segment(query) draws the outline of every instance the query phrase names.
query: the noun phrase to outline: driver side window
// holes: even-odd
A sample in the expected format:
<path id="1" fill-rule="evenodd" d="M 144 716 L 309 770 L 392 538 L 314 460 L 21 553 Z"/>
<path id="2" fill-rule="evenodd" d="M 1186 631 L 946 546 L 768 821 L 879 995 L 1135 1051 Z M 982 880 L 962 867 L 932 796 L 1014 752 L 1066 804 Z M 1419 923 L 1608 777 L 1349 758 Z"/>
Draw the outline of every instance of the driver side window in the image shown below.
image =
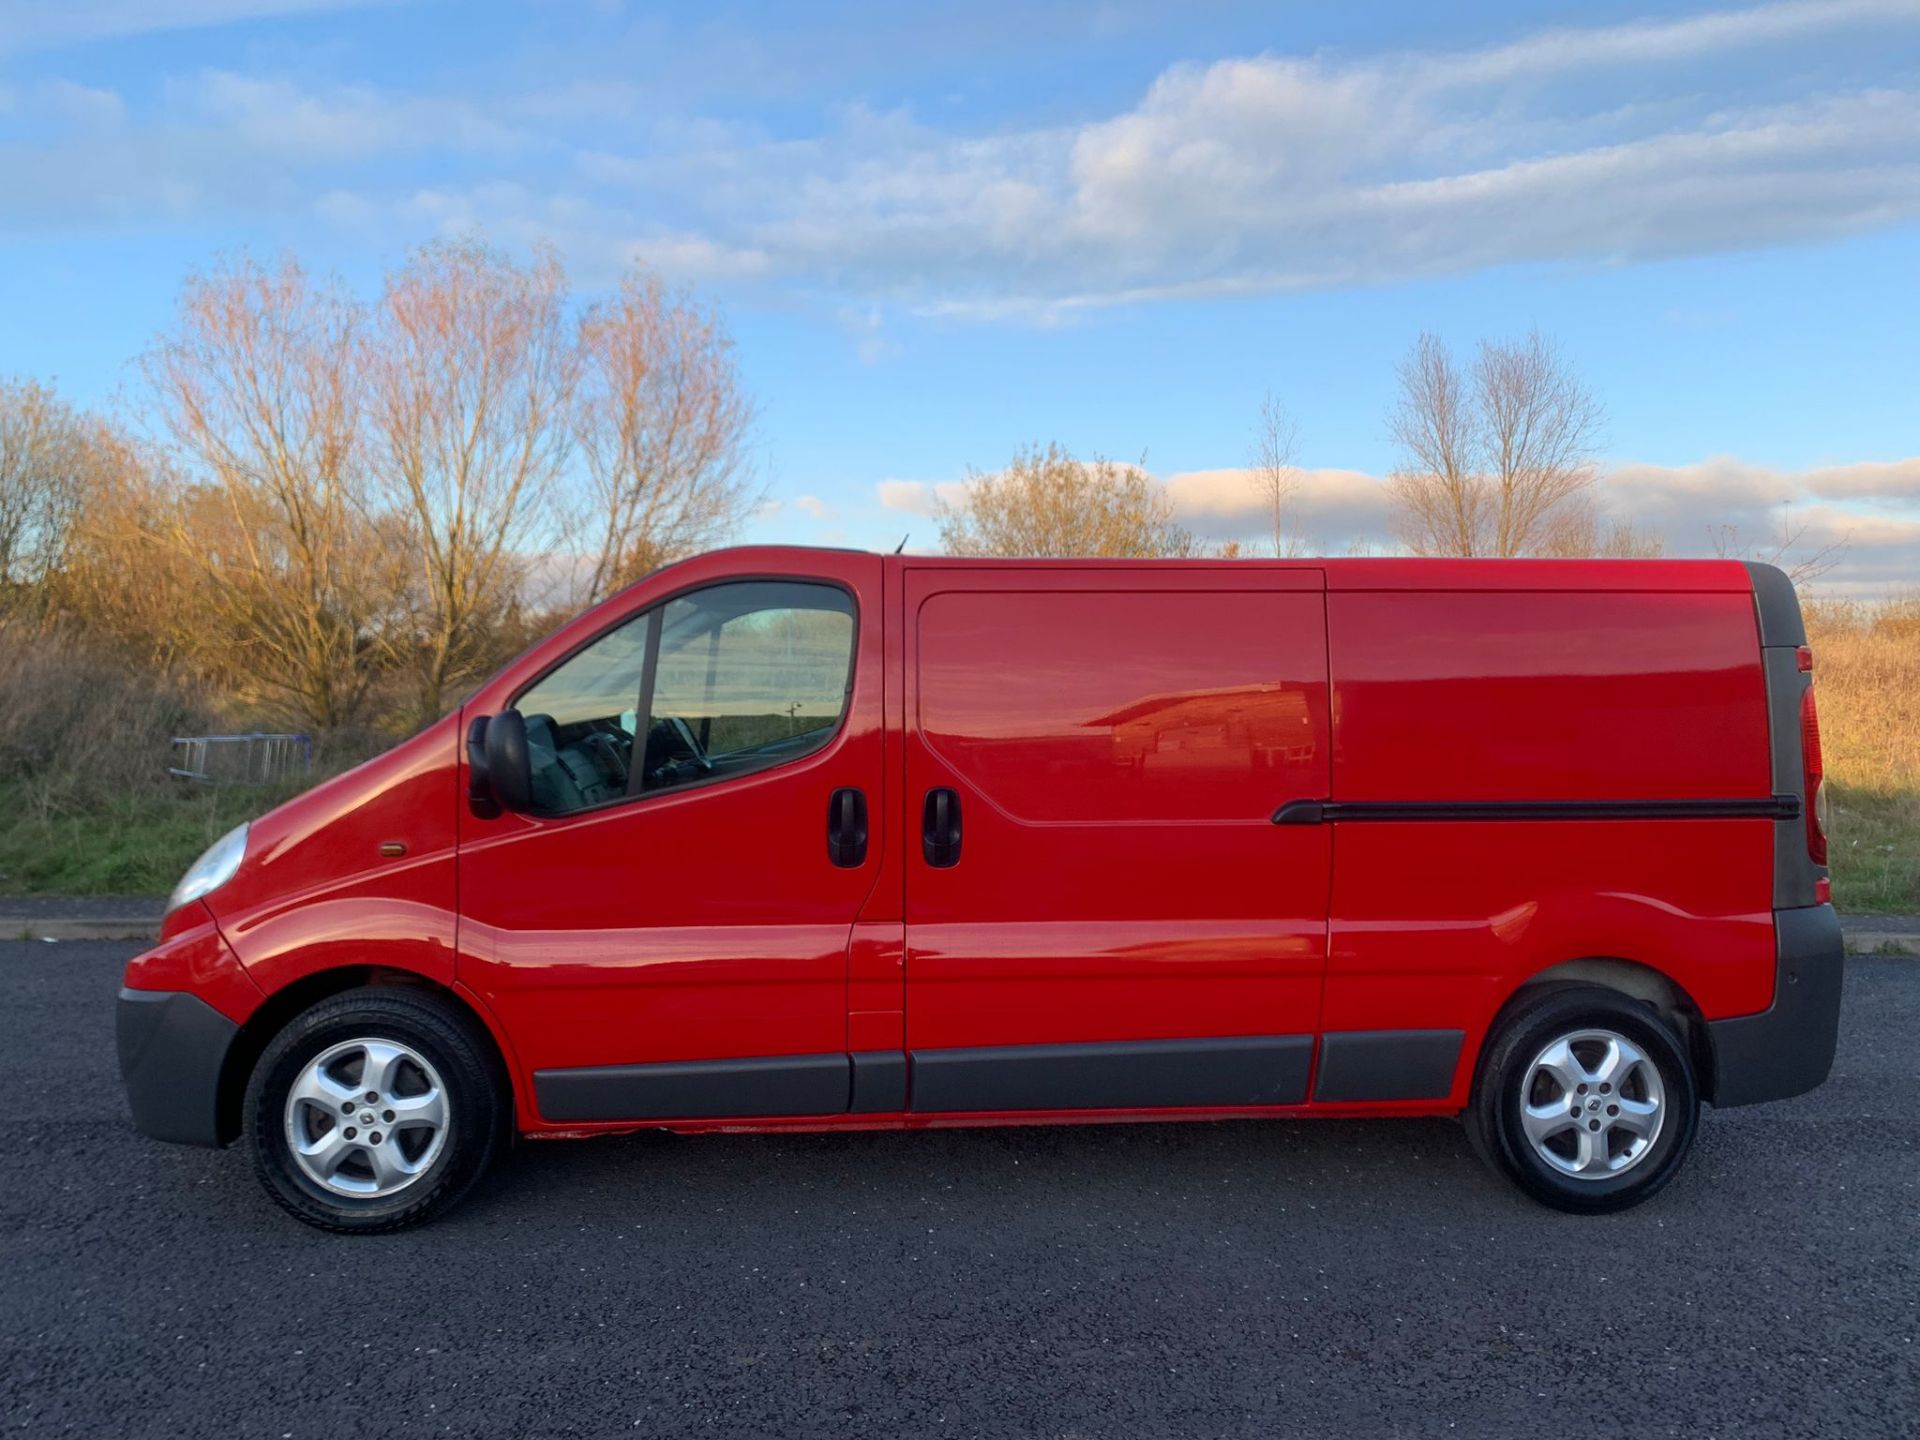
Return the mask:
<path id="1" fill-rule="evenodd" d="M 672 600 L 602 636 L 522 693 L 515 706 L 526 720 L 536 812 L 561 816 L 623 798 L 739 776 L 796 759 L 824 746 L 838 729 L 850 693 L 855 622 L 852 599 L 837 587 L 805 581 L 725 582 Z"/>

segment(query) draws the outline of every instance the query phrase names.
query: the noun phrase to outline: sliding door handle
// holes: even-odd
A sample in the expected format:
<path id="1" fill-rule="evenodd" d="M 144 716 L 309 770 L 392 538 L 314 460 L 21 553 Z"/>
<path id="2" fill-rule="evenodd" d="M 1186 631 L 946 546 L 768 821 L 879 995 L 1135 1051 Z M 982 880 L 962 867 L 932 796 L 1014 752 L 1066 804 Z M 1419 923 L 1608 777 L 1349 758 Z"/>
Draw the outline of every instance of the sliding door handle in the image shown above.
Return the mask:
<path id="1" fill-rule="evenodd" d="M 927 792 L 923 809 L 923 855 L 928 865 L 937 868 L 947 868 L 956 864 L 960 856 L 962 833 L 960 801 L 957 792 L 948 788 L 934 788 Z"/>
<path id="2" fill-rule="evenodd" d="M 830 798 L 827 841 L 829 858 L 833 865 L 843 868 L 857 868 L 865 862 L 868 846 L 868 823 L 867 806 L 863 790 L 853 787 L 845 787 L 835 790 Z"/>

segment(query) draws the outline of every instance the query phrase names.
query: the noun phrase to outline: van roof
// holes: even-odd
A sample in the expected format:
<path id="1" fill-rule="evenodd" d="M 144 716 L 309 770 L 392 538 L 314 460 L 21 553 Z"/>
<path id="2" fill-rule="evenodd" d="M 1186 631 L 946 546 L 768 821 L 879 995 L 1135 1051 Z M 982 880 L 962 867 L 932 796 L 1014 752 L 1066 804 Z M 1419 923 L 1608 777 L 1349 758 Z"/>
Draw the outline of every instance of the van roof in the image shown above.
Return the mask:
<path id="1" fill-rule="evenodd" d="M 1751 592 L 1755 583 L 1746 563 L 1719 559 L 1472 559 L 1407 557 L 1197 558 L 1165 559 L 1095 558 L 987 558 L 903 554 L 882 556 L 890 564 L 909 569 L 1073 569 L 1115 571 L 1226 570 L 1322 571 L 1329 590 L 1356 591 L 1484 590 L 1489 591 L 1620 590 L 1707 593 Z M 712 553 L 730 555 L 757 568 L 784 569 L 816 553 L 865 553 L 850 547 L 772 546 L 734 546 Z"/>

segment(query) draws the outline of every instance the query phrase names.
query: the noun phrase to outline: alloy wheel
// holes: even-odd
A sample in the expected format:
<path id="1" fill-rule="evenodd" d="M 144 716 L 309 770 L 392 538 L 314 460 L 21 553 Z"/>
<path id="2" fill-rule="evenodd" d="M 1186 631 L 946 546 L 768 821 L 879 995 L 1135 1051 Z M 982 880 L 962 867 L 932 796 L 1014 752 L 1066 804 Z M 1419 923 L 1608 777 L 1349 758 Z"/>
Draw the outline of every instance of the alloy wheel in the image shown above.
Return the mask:
<path id="1" fill-rule="evenodd" d="M 451 1118 L 446 1088 L 435 1066 L 411 1046 L 388 1039 L 370 1037 L 347 1040 L 324 1049 L 301 1069 L 289 1091 L 285 1109 L 286 1138 L 295 1163 L 308 1179 L 333 1193 L 358 1199 L 383 1199 L 407 1188 L 430 1170 L 446 1146 Z"/>
<path id="2" fill-rule="evenodd" d="M 1579 1181 L 1604 1181 L 1632 1169 L 1652 1151 L 1664 1125 L 1667 1091 L 1657 1066 L 1642 1048 L 1621 1033 L 1602 1028 L 1585 1028 L 1562 1035 L 1543 1047 L 1523 1073 L 1520 1126 L 1537 1157 L 1558 1172 Z"/>

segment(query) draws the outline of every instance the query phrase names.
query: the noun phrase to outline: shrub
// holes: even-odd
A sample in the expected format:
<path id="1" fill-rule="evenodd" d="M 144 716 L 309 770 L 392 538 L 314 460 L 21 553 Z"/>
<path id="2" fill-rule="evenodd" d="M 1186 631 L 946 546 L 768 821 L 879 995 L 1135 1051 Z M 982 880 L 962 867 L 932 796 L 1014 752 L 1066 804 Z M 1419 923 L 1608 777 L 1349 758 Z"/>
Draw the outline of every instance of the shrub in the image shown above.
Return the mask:
<path id="1" fill-rule="evenodd" d="M 166 785 L 170 737 L 204 727 L 208 717 L 171 678 L 129 666 L 66 629 L 0 622 L 0 723 L 0 776 L 16 782 L 20 793 L 37 797 L 42 809 L 56 810 L 101 794 L 157 789 Z"/>

